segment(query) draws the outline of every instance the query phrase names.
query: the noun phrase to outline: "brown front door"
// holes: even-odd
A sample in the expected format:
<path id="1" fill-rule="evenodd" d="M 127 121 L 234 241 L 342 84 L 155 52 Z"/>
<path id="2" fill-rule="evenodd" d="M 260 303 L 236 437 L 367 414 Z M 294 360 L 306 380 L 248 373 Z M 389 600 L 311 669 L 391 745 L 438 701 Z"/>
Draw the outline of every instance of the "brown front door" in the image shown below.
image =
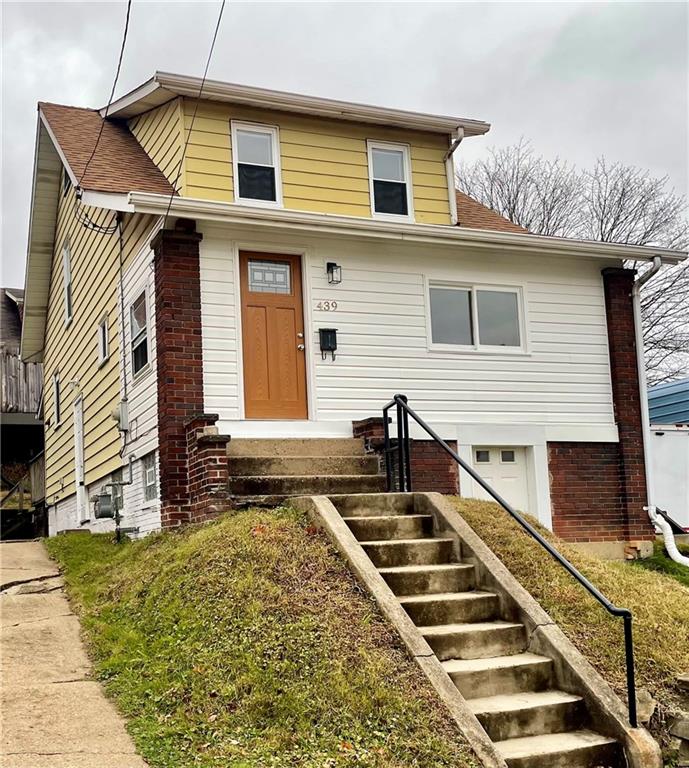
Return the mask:
<path id="1" fill-rule="evenodd" d="M 242 312 L 243 360 L 245 409 L 246 418 L 267 419 L 276 418 L 307 419 L 305 351 L 300 257 L 241 251 L 240 256 L 240 273 Z"/>

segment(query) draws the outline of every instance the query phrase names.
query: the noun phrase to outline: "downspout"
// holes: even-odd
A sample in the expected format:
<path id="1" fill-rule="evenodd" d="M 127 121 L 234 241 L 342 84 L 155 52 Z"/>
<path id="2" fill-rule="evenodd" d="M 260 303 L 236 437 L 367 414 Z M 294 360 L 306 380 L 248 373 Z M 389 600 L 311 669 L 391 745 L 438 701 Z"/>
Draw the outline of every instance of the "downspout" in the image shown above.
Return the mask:
<path id="1" fill-rule="evenodd" d="M 644 508 L 647 512 L 656 532 L 663 535 L 665 547 L 669 557 L 674 561 L 682 565 L 689 566 L 689 558 L 682 555 L 678 550 L 669 524 L 656 513 L 656 508 L 654 504 L 655 492 L 651 467 L 651 436 L 646 377 L 640 297 L 641 288 L 660 270 L 662 263 L 660 256 L 654 256 L 651 268 L 647 270 L 634 282 L 632 293 L 635 333 L 637 367 L 639 384 L 645 475 L 647 490 L 647 504 Z"/>
<path id="2" fill-rule="evenodd" d="M 655 494 L 650 463 L 650 446 L 651 440 L 645 362 L 643 333 L 641 313 L 640 295 L 641 289 L 660 270 L 662 263 L 661 256 L 654 256 L 651 268 L 647 270 L 635 280 L 632 290 L 632 298 L 635 332 L 636 358 L 639 386 L 642 432 L 642 440 L 644 451 L 644 462 L 647 493 L 647 505 L 652 505 Z"/>
<path id="3" fill-rule="evenodd" d="M 455 226 L 459 223 L 458 219 L 457 204 L 455 190 L 455 181 L 453 155 L 461 143 L 464 138 L 464 128 L 458 127 L 456 131 L 451 136 L 451 142 L 449 148 L 444 157 L 447 179 L 451 220 L 452 225 Z"/>

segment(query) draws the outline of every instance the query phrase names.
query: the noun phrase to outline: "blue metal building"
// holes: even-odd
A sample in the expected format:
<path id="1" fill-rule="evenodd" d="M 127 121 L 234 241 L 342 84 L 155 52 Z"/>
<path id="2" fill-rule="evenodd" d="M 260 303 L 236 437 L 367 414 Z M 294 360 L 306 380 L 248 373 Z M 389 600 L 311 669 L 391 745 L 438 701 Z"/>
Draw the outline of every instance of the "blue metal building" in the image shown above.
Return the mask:
<path id="1" fill-rule="evenodd" d="M 689 425 L 689 378 L 658 385 L 648 389 L 648 399 L 650 419 L 650 423 L 654 425 L 675 425 L 680 424 Z"/>

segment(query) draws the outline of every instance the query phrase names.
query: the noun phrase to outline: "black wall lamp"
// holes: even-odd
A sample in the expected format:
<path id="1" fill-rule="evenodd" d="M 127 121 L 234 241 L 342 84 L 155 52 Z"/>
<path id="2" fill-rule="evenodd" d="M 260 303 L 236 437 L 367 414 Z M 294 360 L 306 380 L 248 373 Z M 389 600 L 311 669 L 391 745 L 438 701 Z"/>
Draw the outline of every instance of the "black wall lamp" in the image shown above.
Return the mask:
<path id="1" fill-rule="evenodd" d="M 335 361 L 335 352 L 337 349 L 337 329 L 331 328 L 319 328 L 319 341 L 323 360 L 327 359 L 327 353 L 330 352 L 332 356 L 332 360 Z"/>
<path id="2" fill-rule="evenodd" d="M 342 279 L 342 267 L 334 262 L 327 262 L 326 267 L 327 275 L 329 284 L 340 284 Z"/>

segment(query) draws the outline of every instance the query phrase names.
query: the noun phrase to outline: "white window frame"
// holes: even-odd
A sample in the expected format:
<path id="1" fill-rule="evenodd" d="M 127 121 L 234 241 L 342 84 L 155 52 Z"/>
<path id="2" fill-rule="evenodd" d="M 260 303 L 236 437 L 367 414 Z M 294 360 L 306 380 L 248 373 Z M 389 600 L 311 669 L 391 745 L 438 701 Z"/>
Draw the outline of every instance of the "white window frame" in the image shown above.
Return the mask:
<path id="1" fill-rule="evenodd" d="M 137 291 L 134 298 L 129 305 L 129 350 L 132 379 L 136 382 L 147 373 L 151 368 L 150 322 L 150 311 L 147 287 L 142 287 L 141 290 Z M 144 336 L 147 346 L 147 363 L 138 371 L 134 372 L 134 340 L 132 324 L 132 316 L 133 307 L 143 294 L 146 312 L 146 323 Z"/>
<path id="2" fill-rule="evenodd" d="M 368 173 L 369 181 L 370 204 L 372 217 L 380 220 L 414 222 L 413 192 L 411 158 L 411 148 L 409 144 L 388 142 L 373 140 L 367 140 Z M 403 164 L 405 175 L 405 182 L 407 197 L 407 214 L 380 213 L 376 211 L 375 206 L 373 162 L 373 156 L 372 151 L 376 149 L 401 151 L 403 155 Z"/>
<path id="3" fill-rule="evenodd" d="M 526 316 L 525 309 L 526 305 L 524 287 L 520 285 L 498 285 L 479 283 L 460 282 L 432 279 L 425 279 L 427 338 L 429 351 L 478 354 L 523 355 L 529 354 Z M 433 343 L 431 317 L 431 288 L 469 290 L 471 298 L 471 316 L 473 344 L 467 345 L 439 343 Z M 480 343 L 477 291 L 491 291 L 512 293 L 517 296 L 518 325 L 520 342 L 519 346 L 486 345 Z"/>
<path id="4" fill-rule="evenodd" d="M 109 336 L 109 319 L 106 313 L 101 319 L 97 327 L 98 366 L 104 365 L 110 357 Z"/>
<path id="5" fill-rule="evenodd" d="M 61 404 L 60 381 L 60 377 L 59 372 L 55 372 L 52 377 L 53 397 L 53 406 L 54 422 L 53 427 L 58 428 L 61 424 Z"/>
<path id="6" fill-rule="evenodd" d="M 231 148 L 233 171 L 233 186 L 235 203 L 260 207 L 283 208 L 283 203 L 279 130 L 279 126 L 231 120 Z M 237 131 L 240 130 L 271 135 L 273 162 L 273 166 L 264 167 L 273 167 L 275 175 L 276 201 L 271 201 L 240 197 L 239 190 L 239 157 Z"/>
<path id="7" fill-rule="evenodd" d="M 156 452 L 154 451 L 143 456 L 141 462 L 143 486 L 143 498 L 145 503 L 155 502 L 158 498 L 157 471 L 157 461 Z M 147 494 L 152 487 L 152 497 Z M 146 465 L 150 460 L 151 466 Z M 152 483 L 149 482 L 152 474 Z"/>
<path id="8" fill-rule="evenodd" d="M 74 302 L 72 276 L 71 263 L 71 251 L 69 241 L 65 241 L 62 250 L 62 264 L 63 286 L 64 318 L 65 327 L 72 322 L 74 308 L 73 303 Z"/>

